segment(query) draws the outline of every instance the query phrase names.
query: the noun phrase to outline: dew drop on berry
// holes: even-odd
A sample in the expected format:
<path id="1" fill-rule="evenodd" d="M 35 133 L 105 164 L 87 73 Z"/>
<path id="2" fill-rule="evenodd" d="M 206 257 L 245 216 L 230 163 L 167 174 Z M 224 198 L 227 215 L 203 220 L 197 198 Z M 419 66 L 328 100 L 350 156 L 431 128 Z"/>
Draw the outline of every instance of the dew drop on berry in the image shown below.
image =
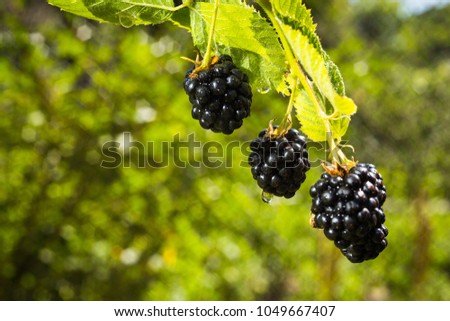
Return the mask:
<path id="1" fill-rule="evenodd" d="M 273 194 L 265 192 L 266 191 L 262 191 L 261 197 L 263 202 L 267 203 L 271 203 L 272 199 L 273 199 Z"/>

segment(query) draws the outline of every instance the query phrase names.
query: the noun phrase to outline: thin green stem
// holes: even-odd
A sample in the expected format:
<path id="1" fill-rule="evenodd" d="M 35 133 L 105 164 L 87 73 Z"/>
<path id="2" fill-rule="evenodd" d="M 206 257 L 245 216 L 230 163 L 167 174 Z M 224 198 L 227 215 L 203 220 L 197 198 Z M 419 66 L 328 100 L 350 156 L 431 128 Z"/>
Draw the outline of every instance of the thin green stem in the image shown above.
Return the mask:
<path id="1" fill-rule="evenodd" d="M 294 106 L 295 100 L 297 94 L 298 84 L 298 79 L 296 78 L 294 78 L 294 86 L 291 91 L 291 94 L 288 106 L 286 111 L 285 118 L 290 118 L 293 106 Z"/>
<path id="2" fill-rule="evenodd" d="M 281 24 L 272 11 L 270 7 L 268 7 L 267 1 L 257 1 L 266 13 L 271 21 L 280 38 L 282 44 L 285 50 L 287 60 L 290 67 L 294 74 L 299 80 L 305 90 L 310 98 L 313 104 L 321 115 L 326 115 L 321 106 L 319 101 L 315 95 L 314 90 L 307 77 L 303 71 L 296 58 L 292 48 L 281 27 Z M 328 132 L 331 132 L 330 124 L 326 119 L 322 119 L 326 128 Z"/>
<path id="3" fill-rule="evenodd" d="M 215 27 L 217 16 L 219 4 L 219 0 L 215 0 L 213 13 L 212 20 L 209 33 L 207 48 L 205 54 L 203 58 L 202 66 L 200 66 L 205 68 L 209 66 L 211 60 L 212 52 L 212 46 L 214 37 Z"/>
<path id="4" fill-rule="evenodd" d="M 345 165 L 351 163 L 346 157 L 344 153 L 340 150 L 332 136 L 331 125 L 329 121 L 331 115 L 327 115 L 320 103 L 315 93 L 314 89 L 295 56 L 294 51 L 289 42 L 282 28 L 282 24 L 273 11 L 269 0 L 257 0 L 256 1 L 261 7 L 267 15 L 276 31 L 284 48 L 286 58 L 292 72 L 301 84 L 317 111 L 321 116 L 322 121 L 327 132 L 327 142 L 331 151 L 332 158 L 341 165 Z"/>
<path id="5" fill-rule="evenodd" d="M 297 94 L 298 86 L 298 79 L 294 77 L 293 81 L 294 85 L 291 91 L 289 102 L 287 107 L 286 112 L 280 124 L 275 133 L 276 136 L 281 135 L 287 131 L 291 127 L 292 123 L 291 113 L 294 106 L 295 100 Z"/>

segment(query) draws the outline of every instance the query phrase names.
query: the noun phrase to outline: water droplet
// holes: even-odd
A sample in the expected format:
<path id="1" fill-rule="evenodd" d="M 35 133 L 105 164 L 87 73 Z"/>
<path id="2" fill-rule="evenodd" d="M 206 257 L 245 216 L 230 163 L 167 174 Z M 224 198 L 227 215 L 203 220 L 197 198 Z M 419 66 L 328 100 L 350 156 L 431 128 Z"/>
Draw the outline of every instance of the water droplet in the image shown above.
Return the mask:
<path id="1" fill-rule="evenodd" d="M 273 194 L 262 191 L 261 197 L 263 202 L 267 203 L 271 203 L 271 202 L 273 198 Z"/>
<path id="2" fill-rule="evenodd" d="M 262 94 L 266 94 L 270 91 L 271 87 L 271 85 L 269 81 L 265 79 L 257 79 L 255 85 L 256 90 L 260 93 Z"/>
<path id="3" fill-rule="evenodd" d="M 261 94 L 266 94 L 270 92 L 270 87 L 266 88 L 257 88 L 257 91 Z"/>
<path id="4" fill-rule="evenodd" d="M 134 19 L 131 17 L 127 15 L 120 15 L 119 18 L 119 23 L 125 28 L 129 28 L 133 26 L 134 24 Z"/>

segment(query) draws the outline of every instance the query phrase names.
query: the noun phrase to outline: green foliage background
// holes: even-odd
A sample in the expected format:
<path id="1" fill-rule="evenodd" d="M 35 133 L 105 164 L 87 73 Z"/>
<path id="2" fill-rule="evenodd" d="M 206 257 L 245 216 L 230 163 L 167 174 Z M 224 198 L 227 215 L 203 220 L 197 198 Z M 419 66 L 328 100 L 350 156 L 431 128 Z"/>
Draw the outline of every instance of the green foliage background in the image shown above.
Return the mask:
<path id="1" fill-rule="evenodd" d="M 312 169 L 300 192 L 291 200 L 274 200 L 270 206 L 260 201 L 260 191 L 247 168 L 239 165 L 247 158 L 237 150 L 228 156 L 234 166 L 214 168 L 139 167 L 137 149 L 123 158 L 131 163 L 130 168 L 105 169 L 101 167 L 103 144 L 129 131 L 135 141 L 158 143 L 171 140 L 178 132 L 183 140 L 193 133 L 199 142 L 218 141 L 224 146 L 232 141 L 249 142 L 273 117 L 282 118 L 288 100 L 271 93 L 263 95 L 256 93 L 251 116 L 240 130 L 228 137 L 204 131 L 190 115 L 189 103 L 180 84 L 189 65 L 179 56 L 194 56 L 190 34 L 169 24 L 126 29 L 115 25 L 101 24 L 63 13 L 42 1 L 6 0 L 0 11 L 0 236 L 0 300 L 397 300 L 450 300 L 450 260 L 449 147 L 450 55 L 450 7 L 434 9 L 419 16 L 404 16 L 393 1 L 364 1 L 364 5 L 349 5 L 346 0 L 329 1 L 326 5 L 313 1 L 306 1 L 314 16 L 323 45 L 344 76 L 348 95 L 359 107 L 346 137 L 355 148 L 357 160 L 375 163 L 385 179 L 389 197 L 384 207 L 387 217 L 389 246 L 377 259 L 356 265 L 349 263 L 320 232 L 309 227 L 309 186 L 319 178 L 321 168 Z M 166 151 L 158 147 L 153 158 L 161 159 Z"/>

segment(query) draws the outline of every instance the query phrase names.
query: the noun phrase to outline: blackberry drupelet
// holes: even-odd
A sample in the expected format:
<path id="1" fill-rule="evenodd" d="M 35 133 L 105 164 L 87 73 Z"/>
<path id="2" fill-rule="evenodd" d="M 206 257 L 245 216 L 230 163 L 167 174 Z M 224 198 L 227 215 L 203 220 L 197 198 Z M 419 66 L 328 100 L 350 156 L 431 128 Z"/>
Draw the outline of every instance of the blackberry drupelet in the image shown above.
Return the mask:
<path id="1" fill-rule="evenodd" d="M 236 129 L 240 128 L 243 123 L 243 119 L 250 115 L 250 108 L 252 101 L 252 93 L 249 81 L 248 76 L 235 66 L 230 56 L 226 55 L 221 55 L 216 62 L 207 70 L 203 70 L 197 73 L 193 74 L 194 67 L 188 71 L 183 82 L 185 92 L 186 92 L 192 105 L 192 117 L 198 120 L 201 126 L 205 129 L 209 129 L 215 132 L 221 132 L 225 134 L 231 134 Z"/>
<path id="2" fill-rule="evenodd" d="M 313 226 L 324 230 L 325 236 L 330 240 L 334 241 L 335 246 L 339 248 L 346 258 L 353 263 L 357 263 L 376 258 L 386 247 L 388 243 L 386 238 L 389 230 L 384 226 L 385 218 L 382 206 L 386 198 L 386 189 L 382 177 L 372 164 L 359 163 L 355 166 L 344 176 L 332 176 L 327 173 L 323 173 L 320 179 L 311 187 L 310 192 L 312 199 L 311 211 L 314 216 Z"/>
<path id="3" fill-rule="evenodd" d="M 289 129 L 285 135 L 278 137 L 272 139 L 266 135 L 267 130 L 261 131 L 258 138 L 252 141 L 250 145 L 252 152 L 249 156 L 248 163 L 252 166 L 251 170 L 253 177 L 264 192 L 287 198 L 292 198 L 306 178 L 306 173 L 310 168 L 310 163 L 308 159 L 308 153 L 306 149 L 306 139 L 295 129 Z"/>

